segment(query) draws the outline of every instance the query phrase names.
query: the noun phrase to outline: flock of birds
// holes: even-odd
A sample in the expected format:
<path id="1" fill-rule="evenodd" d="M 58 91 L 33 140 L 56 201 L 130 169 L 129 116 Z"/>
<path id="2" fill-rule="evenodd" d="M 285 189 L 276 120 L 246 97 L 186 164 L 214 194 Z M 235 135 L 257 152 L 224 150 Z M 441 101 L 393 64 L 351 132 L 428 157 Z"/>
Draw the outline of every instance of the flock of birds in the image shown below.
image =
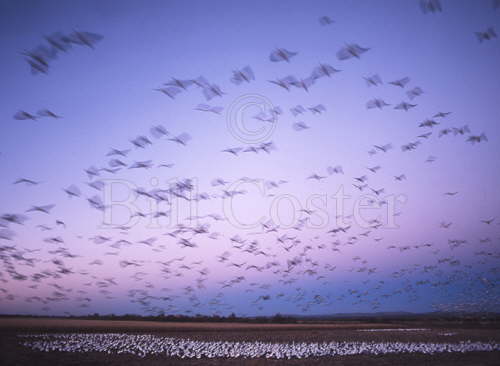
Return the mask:
<path id="1" fill-rule="evenodd" d="M 110 354 L 130 354 L 142 357 L 158 355 L 182 358 L 234 358 L 301 359 L 316 357 L 343 356 L 364 354 L 373 355 L 379 355 L 399 353 L 417 353 L 428 354 L 456 352 L 500 351 L 500 344 L 483 342 L 438 343 L 370 342 L 362 342 L 284 343 L 250 342 L 204 341 L 148 335 L 121 334 L 115 333 L 99 334 L 72 333 L 68 334 L 48 334 L 26 335 L 19 336 L 27 339 L 20 344 L 32 349 L 43 352 L 104 352 Z"/>
<path id="2" fill-rule="evenodd" d="M 110 354 L 130 354 L 141 357 L 160 355 L 169 357 L 190 358 L 256 358 L 279 359 L 301 359 L 313 357 L 346 356 L 363 354 L 376 355 L 382 355 L 390 353 L 413 353 L 432 354 L 446 352 L 487 352 L 500 350 L 500 344 L 495 343 L 477 342 L 444 343 L 362 342 L 284 343 L 250 342 L 204 341 L 148 335 L 109 333 L 104 334 L 100 333 L 70 333 L 68 334 L 46 334 L 24 335 L 20 337 L 28 339 L 20 344 L 32 349 L 43 352 L 104 352 Z"/>
<path id="3" fill-rule="evenodd" d="M 406 244 L 386 243 L 383 238 L 384 222 L 379 218 L 370 219 L 369 227 L 359 232 L 351 215 L 343 215 L 346 224 L 328 228 L 311 238 L 305 237 L 316 210 L 300 209 L 300 217 L 292 227 L 283 227 L 271 220 L 264 222 L 253 232 L 238 232 L 233 235 L 219 229 L 229 220 L 223 213 L 215 212 L 187 217 L 160 235 L 133 239 L 137 226 L 113 225 L 108 234 L 101 231 L 88 237 L 71 232 L 71 217 L 58 217 L 56 204 L 43 204 L 0 215 L 0 281 L 6 285 L 0 289 L 0 302 L 28 302 L 47 312 L 79 307 L 78 311 L 90 311 L 96 298 L 113 300 L 125 296 L 145 313 L 173 313 L 194 314 L 198 312 L 221 314 L 238 311 L 231 294 L 237 291 L 253 296 L 252 306 L 256 312 L 265 311 L 270 300 L 291 303 L 300 312 L 335 309 L 336 304 L 368 305 L 374 311 L 383 308 L 385 302 L 403 296 L 410 302 L 419 301 L 421 288 L 438 289 L 442 295 L 454 298 L 452 303 L 435 303 L 435 309 L 445 311 L 484 310 L 498 303 L 498 266 L 494 266 L 500 255 L 493 245 L 498 238 L 482 237 L 478 243 L 452 237 L 443 246 L 432 243 Z M 186 357 L 233 355 L 248 357 L 304 357 L 308 355 L 393 352 L 435 352 L 484 348 L 498 349 L 498 345 L 463 344 L 459 345 L 373 344 L 296 344 L 292 345 L 212 343 L 115 335 L 65 335 L 70 339 L 76 338 L 78 342 L 69 344 L 45 339 L 29 342 L 31 347 L 42 350 L 108 350 L 141 354 L 156 352 L 176 354 Z M 112 148 L 104 157 L 106 163 L 97 163 L 82 170 L 88 180 L 81 184 L 70 184 L 60 193 L 72 200 L 83 200 L 100 214 L 109 208 L 102 198 L 107 178 L 132 170 L 170 169 L 176 165 L 171 161 L 133 160 L 133 154 L 167 142 L 187 149 L 193 139 L 190 133 L 169 131 L 165 126 L 156 125 L 129 141 L 126 148 Z M 148 221 L 171 217 L 171 204 L 178 201 L 201 204 L 206 201 L 229 200 L 249 193 L 220 177 L 215 177 L 203 192 L 191 178 L 180 178 L 164 188 L 135 187 L 134 192 L 138 199 L 155 203 L 156 210 L 132 212 L 131 218 Z M 423 132 L 412 140 L 400 142 L 400 154 L 416 150 L 428 141 L 453 136 L 473 145 L 488 142 L 485 132 L 472 132 L 473 126 L 454 126 L 448 123 L 451 111 L 437 112 L 425 120 L 414 122 Z M 47 73 L 50 60 L 79 44 L 93 48 L 103 37 L 94 33 L 76 31 L 68 35 L 58 33 L 46 38 L 48 44 L 23 53 L 33 72 Z M 391 280 L 376 278 L 384 269 L 374 264 L 369 256 L 362 254 L 347 258 L 350 248 L 372 244 L 386 247 L 387 254 L 421 251 L 431 252 L 435 259 L 430 263 L 415 263 L 409 266 L 404 264 L 388 275 Z M 196 89 L 207 101 L 195 107 L 197 111 L 221 115 L 225 109 L 221 106 L 205 104 L 226 94 L 220 86 L 201 77 L 191 79 L 173 78 L 156 89 L 171 99 Z M 406 76 L 389 81 L 388 87 L 401 89 L 404 100 L 390 103 L 378 97 L 366 102 L 366 109 L 381 109 L 390 107 L 410 114 L 425 91 L 419 85 L 410 87 L 411 79 Z M 298 89 L 308 92 L 319 81 L 334 77 L 342 70 L 322 62 L 305 78 L 289 75 L 269 81 L 288 93 Z M 366 167 L 366 174 L 351 177 L 352 189 L 370 194 L 369 203 L 379 207 L 388 206 L 387 188 L 373 185 L 370 181 L 384 170 L 380 164 Z M 275 142 L 267 141 L 252 145 L 221 148 L 221 153 L 236 157 L 244 153 L 269 154 L 278 152 Z M 16 239 L 17 231 L 31 224 L 43 234 L 40 248 L 29 248 Z M 374 50 L 349 42 L 336 53 L 338 63 L 348 63 Z M 362 276 L 362 286 L 351 286 L 341 290 L 325 291 L 347 262 L 345 270 L 350 276 Z M 269 197 L 274 197 L 290 180 L 242 177 L 239 182 L 263 184 Z M 305 182 L 322 181 L 336 175 L 345 176 L 349 171 L 341 165 L 334 165 L 298 179 Z M 294 119 L 327 113 L 325 104 L 291 106 L 288 111 Z M 255 82 L 257 73 L 249 66 L 232 71 L 230 82 L 236 85 Z M 277 106 L 253 116 L 258 122 L 275 124 L 284 117 L 286 109 Z M 47 109 L 36 112 L 19 111 L 13 116 L 17 120 L 59 119 L 63 117 Z M 298 52 L 276 47 L 269 55 L 269 62 L 293 63 Z M 135 284 L 134 288 L 122 288 L 117 275 L 105 274 L 97 267 L 114 265 Z M 73 235 L 80 240 L 86 240 L 104 254 L 82 256 L 73 244 Z M 369 147 L 368 154 L 374 157 L 394 151 L 394 143 L 382 142 Z M 212 258 L 198 258 L 197 248 L 210 241 L 214 241 Z M 385 87 L 381 75 L 361 76 L 370 88 Z M 46 183 L 30 177 L 21 177 L 12 183 L 30 188 Z M 458 247 L 473 251 L 473 262 L 465 263 L 454 254 Z M 438 0 L 421 1 L 424 12 L 443 11 Z M 226 277 L 224 281 L 209 282 L 213 267 L 222 268 Z M 476 34 L 480 42 L 497 38 L 493 27 Z M 291 127 L 302 134 L 311 127 L 305 121 L 295 120 Z M 494 217 L 477 219 L 489 227 L 500 224 Z M 409 179 L 403 171 L 390 178 L 399 183 Z M 319 18 L 320 26 L 331 26 L 334 22 L 329 16 Z M 148 259 L 136 258 L 131 249 L 140 248 Z M 301 285 L 304 279 L 323 288 L 310 289 Z M 452 222 L 436 223 L 441 230 L 449 230 Z M 153 278 L 161 278 L 166 287 L 159 287 Z M 437 158 L 429 155 L 424 162 L 433 163 Z M 460 193 L 451 191 L 442 194 L 451 197 Z M 457 285 L 461 288 L 462 296 L 453 291 Z M 183 251 L 183 255 L 173 256 L 169 253 Z M 209 287 L 210 295 L 203 293 Z"/>
<path id="4" fill-rule="evenodd" d="M 95 44 L 103 38 L 102 35 L 89 32 L 75 31 L 66 35 L 60 32 L 57 32 L 49 36 L 45 36 L 46 44 L 39 45 L 39 46 L 32 50 L 23 51 L 22 54 L 30 67 L 31 72 L 34 74 L 42 73 L 47 74 L 50 66 L 50 62 L 61 54 L 66 53 L 75 45 L 85 46 L 93 49 Z"/>

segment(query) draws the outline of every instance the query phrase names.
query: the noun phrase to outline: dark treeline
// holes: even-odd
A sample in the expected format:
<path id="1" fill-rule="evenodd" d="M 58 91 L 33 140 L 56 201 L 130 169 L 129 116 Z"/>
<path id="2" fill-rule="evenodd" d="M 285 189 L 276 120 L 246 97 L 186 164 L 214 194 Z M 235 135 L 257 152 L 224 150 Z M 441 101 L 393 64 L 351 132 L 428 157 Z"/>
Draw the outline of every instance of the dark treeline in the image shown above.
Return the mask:
<path id="1" fill-rule="evenodd" d="M 228 316 L 210 315 L 197 314 L 193 316 L 181 315 L 168 315 L 164 314 L 143 316 L 134 314 L 116 315 L 112 314 L 106 315 L 93 314 L 82 317 L 75 317 L 73 318 L 86 319 L 118 320 L 141 320 L 152 321 L 175 322 L 234 322 L 257 323 L 295 323 L 299 320 L 291 316 L 285 316 L 278 314 L 268 317 L 264 316 L 254 317 L 242 317 L 236 316 L 234 313 Z"/>
<path id="2" fill-rule="evenodd" d="M 0 317 L 17 318 L 58 318 L 71 319 L 94 320 L 110 320 L 143 321 L 177 322 L 233 322 L 256 323 L 296 323 L 300 320 L 291 316 L 286 316 L 279 314 L 272 316 L 242 317 L 237 316 L 234 314 L 227 316 L 197 314 L 193 316 L 179 315 L 167 315 L 163 314 L 155 315 L 147 315 L 127 314 L 121 315 L 96 313 L 80 316 L 69 315 L 63 316 L 49 316 L 27 315 L 12 315 L 0 314 Z"/>
<path id="3" fill-rule="evenodd" d="M 273 316 L 262 316 L 248 317 L 236 316 L 234 313 L 227 316 L 197 314 L 193 316 L 181 315 L 169 315 L 165 314 L 151 315 L 125 314 L 121 315 L 96 313 L 85 315 L 45 316 L 33 315 L 25 315 L 17 314 L 13 315 L 5 314 L 0 314 L 0 317 L 7 318 L 52 318 L 67 319 L 100 320 L 143 321 L 176 322 L 230 322 L 253 323 L 289 323 L 316 322 L 324 322 L 333 321 L 340 322 L 344 321 L 353 322 L 366 322 L 370 323 L 406 321 L 489 321 L 500 322 L 500 313 L 450 313 L 434 312 L 421 314 L 413 313 L 368 313 L 320 315 L 300 316 L 302 315 L 287 315 L 277 314 Z"/>

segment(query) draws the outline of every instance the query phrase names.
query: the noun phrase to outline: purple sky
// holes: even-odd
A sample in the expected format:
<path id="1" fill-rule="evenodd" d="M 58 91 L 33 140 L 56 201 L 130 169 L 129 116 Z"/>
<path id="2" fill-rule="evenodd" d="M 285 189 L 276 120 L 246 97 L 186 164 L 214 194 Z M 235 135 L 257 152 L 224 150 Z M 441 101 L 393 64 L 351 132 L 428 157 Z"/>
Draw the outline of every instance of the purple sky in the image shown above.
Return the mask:
<path id="1" fill-rule="evenodd" d="M 439 309 L 498 310 L 498 266 L 500 235 L 499 158 L 500 41 L 497 37 L 479 42 L 475 32 L 500 31 L 500 9 L 495 10 L 492 1 L 441 1 L 442 12 L 423 14 L 419 1 L 261 1 L 243 2 L 221 1 L 0 1 L 0 41 L 2 45 L 0 163 L 1 215 L 22 214 L 29 219 L 22 225 L 1 221 L 0 236 L 0 312 L 41 314 L 132 313 L 234 313 L 246 315 L 284 313 L 316 314 L 404 310 L 421 312 Z M 44 37 L 59 32 L 70 37 L 75 31 L 96 33 L 104 37 L 91 48 L 68 41 L 71 48 L 50 60 L 47 74 L 32 74 L 25 53 L 48 44 Z M 193 80 L 201 76 L 225 92 L 207 101 L 200 83 L 181 90 L 173 99 L 155 90 L 173 78 Z M 268 81 L 290 76 L 306 80 L 321 62 L 342 71 L 317 78 L 307 92 L 291 84 L 288 91 Z M 336 53 L 349 43 L 370 49 L 358 58 L 339 60 Z M 230 80 L 233 72 L 249 65 L 256 79 L 237 85 Z M 63 118 L 15 119 L 19 110 L 34 114 L 46 108 Z M 299 53 L 289 61 L 272 62 L 269 55 L 278 48 Z M 163 202 L 135 194 L 137 190 L 165 189 Z M 254 118 L 260 111 L 269 117 L 271 107 L 280 107 L 282 113 L 270 122 Z M 162 124 L 170 135 L 157 139 L 151 135 L 150 127 Z M 135 148 L 130 141 L 143 134 L 153 142 L 144 148 Z M 115 157 L 127 165 L 113 174 L 104 170 Z M 367 102 L 378 97 L 391 105 L 381 109 L 367 109 Z M 234 127 L 257 131 L 253 141 L 243 140 Z M 185 132 L 193 138 L 183 146 L 167 139 Z M 103 211 L 90 207 L 88 198 L 99 196 L 107 207 Z M 56 205 L 49 213 L 27 212 L 32 206 Z M 62 191 L 73 184 L 83 193 L 71 199 Z M 106 156 L 111 148 L 131 150 L 126 157 Z M 194 109 L 200 104 L 223 108 L 219 114 Z M 152 160 L 151 169 L 129 169 L 135 162 Z M 341 190 L 348 196 L 340 213 L 335 196 Z M 380 75 L 381 85 L 369 86 L 364 78 Z M 221 150 L 257 148 L 258 153 L 240 151 L 237 156 Z M 417 105 L 408 111 L 393 108 L 403 101 Z M 362 192 L 353 186 L 362 175 L 368 177 Z M 174 185 L 190 178 L 191 193 Z M 407 92 L 419 86 L 423 94 L 409 100 Z M 427 118 L 440 123 L 432 128 L 418 126 Z M 296 117 L 289 110 L 299 104 L 307 110 Z M 389 83 L 406 77 L 411 80 L 403 88 Z M 292 125 L 302 121 L 311 128 L 296 132 Z M 84 171 L 94 166 L 100 175 L 90 179 Z M 316 115 L 307 108 L 323 104 L 326 110 Z M 141 219 L 130 217 L 132 207 L 147 215 Z M 488 140 L 472 144 L 469 139 L 484 133 Z M 344 174 L 329 174 L 327 167 L 341 166 Z M 267 152 L 259 147 L 271 140 L 276 148 Z M 404 152 L 401 146 L 420 141 L 414 150 Z M 22 177 L 40 184 L 12 184 Z M 334 23 L 321 26 L 319 18 L 327 15 Z M 87 185 L 98 180 L 104 184 L 100 191 Z M 224 178 L 225 186 L 213 186 L 214 178 Z M 209 233 L 195 233 L 196 227 L 205 225 Z M 168 217 L 153 218 L 156 212 L 168 212 Z M 392 145 L 386 153 L 373 146 Z M 197 246 L 183 247 L 182 238 Z M 445 117 L 433 117 L 439 112 L 452 112 Z M 470 132 L 456 133 L 465 124 Z M 150 246 L 139 242 L 154 237 Z M 313 173 L 326 178 L 308 179 Z M 429 138 L 416 137 L 431 131 Z M 195 199 L 204 192 L 208 199 Z M 230 253 L 224 262 L 219 256 Z"/>

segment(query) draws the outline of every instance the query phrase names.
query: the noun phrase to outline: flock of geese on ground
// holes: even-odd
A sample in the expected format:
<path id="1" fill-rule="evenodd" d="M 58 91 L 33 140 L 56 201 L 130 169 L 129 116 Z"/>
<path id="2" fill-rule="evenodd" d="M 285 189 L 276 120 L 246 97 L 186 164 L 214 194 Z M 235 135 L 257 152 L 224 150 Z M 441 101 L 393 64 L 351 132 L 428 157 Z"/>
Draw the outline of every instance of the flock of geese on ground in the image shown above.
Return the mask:
<path id="1" fill-rule="evenodd" d="M 456 352 L 500 351 L 500 344 L 481 342 L 437 343 L 372 342 L 337 342 L 307 343 L 303 342 L 285 343 L 218 341 L 205 341 L 165 337 L 153 335 L 141 335 L 112 333 L 102 334 L 96 333 L 92 334 L 78 333 L 76 334 L 44 334 L 24 335 L 20 336 L 23 340 L 21 344 L 32 349 L 44 352 L 102 352 L 110 354 L 130 354 L 142 357 L 159 355 L 168 357 L 189 358 L 256 358 L 279 359 L 303 359 L 313 357 L 346 356 L 363 354 L 372 355 L 381 355 L 395 353 L 415 353 L 430 354 Z"/>
<path id="2" fill-rule="evenodd" d="M 47 202 L 33 190 L 38 204 L 0 215 L 0 296 L 0 301 L 7 304 L 24 301 L 33 305 L 34 312 L 92 312 L 94 301 L 121 299 L 125 296 L 144 313 L 223 314 L 239 311 L 233 295 L 239 292 L 252 297 L 251 305 L 255 313 L 265 312 L 269 303 L 288 303 L 300 313 L 331 312 L 340 303 L 368 307 L 375 312 L 394 299 L 418 302 L 424 289 L 439 291 L 442 299 L 453 298 L 452 302 L 435 302 L 435 310 L 452 311 L 485 310 L 498 303 L 498 267 L 494 265 L 500 256 L 496 247 L 499 237 L 483 236 L 475 242 L 450 236 L 446 243 L 394 243 L 383 240 L 384 222 L 379 218 L 370 219 L 368 227 L 361 230 L 352 222 L 352 215 L 343 215 L 346 224 L 330 227 L 307 238 L 308 226 L 316 211 L 302 207 L 299 218 L 293 226 L 284 228 L 271 220 L 261 223 L 257 230 L 229 234 L 225 213 L 213 212 L 189 217 L 159 235 L 132 239 L 138 227 L 121 225 L 88 236 L 72 232 L 72 217 L 58 217 L 58 205 Z M 193 139 L 190 132 L 168 130 L 164 125 L 154 125 L 119 148 L 113 146 L 103 157 L 103 162 L 82 169 L 86 182 L 68 184 L 61 192 L 62 199 L 84 201 L 98 216 L 108 209 L 102 197 L 107 179 L 132 170 L 163 174 L 176 166 L 173 161 L 135 160 L 133 155 L 166 144 L 176 146 L 178 154 L 188 151 Z M 156 203 L 154 211 L 139 210 L 131 215 L 142 222 L 169 218 L 173 201 L 200 204 L 215 200 L 224 201 L 247 195 L 244 184 L 263 184 L 269 197 L 286 190 L 289 180 L 242 177 L 240 186 L 215 175 L 203 192 L 191 178 L 180 178 L 165 188 L 134 188 L 138 199 Z M 387 154 L 411 154 L 429 141 L 453 138 L 477 148 L 488 141 L 487 135 L 470 125 L 453 125 L 451 111 L 437 111 L 426 119 L 414 123 L 423 132 L 410 141 L 373 143 L 366 151 L 371 159 Z M 195 357 L 198 347 L 204 355 L 225 354 L 286 356 L 338 352 L 370 352 L 420 346 L 363 344 L 289 345 L 241 345 L 209 344 L 186 341 L 184 353 Z M 104 37 L 94 33 L 76 31 L 67 35 L 59 33 L 46 37 L 46 44 L 23 54 L 33 72 L 48 74 L 50 61 L 79 45 L 95 49 Z M 394 108 L 394 113 L 410 113 L 419 106 L 426 91 L 407 76 L 397 77 L 385 84 L 379 74 L 360 76 L 373 91 L 386 86 L 401 91 L 401 100 L 389 102 L 377 97 L 366 102 L 366 109 Z M 180 98 L 182 93 L 198 92 L 206 100 L 195 107 L 196 111 L 221 115 L 225 107 L 209 104 L 226 94 L 221 86 L 202 77 L 190 79 L 173 78 L 155 89 L 169 98 Z M 306 133 L 311 127 L 300 119 L 326 113 L 329 109 L 323 104 L 273 107 L 254 116 L 257 121 L 274 124 L 287 117 L 295 118 L 291 128 L 298 133 Z M 268 81 L 285 93 L 313 92 L 315 83 L 325 82 L 343 70 L 326 63 L 321 63 L 304 77 L 287 75 Z M 371 183 L 374 177 L 384 174 L 384 167 L 377 163 L 364 168 L 366 173 L 351 178 L 352 190 L 369 195 L 369 203 L 377 207 L 388 206 L 387 189 Z M 353 248 L 363 248 L 369 245 L 385 249 L 388 259 L 413 253 L 416 261 L 412 265 L 393 263 L 394 271 L 381 277 L 385 269 L 375 264 L 368 254 L 348 255 Z M 267 155 L 280 153 L 275 140 L 244 146 L 221 147 L 220 152 L 236 159 L 243 154 Z M 376 47 L 347 43 L 336 52 L 336 62 L 345 66 L 376 51 Z M 325 165 L 325 169 L 296 179 L 307 184 L 330 180 L 350 173 L 345 164 Z M 17 111 L 13 118 L 30 123 L 44 119 L 70 119 L 47 109 L 36 111 Z M 236 86 L 258 80 L 258 74 L 249 65 L 228 74 L 229 81 Z M 269 53 L 269 62 L 293 64 L 299 52 L 277 47 Z M 37 248 L 17 238 L 19 231 L 28 227 L 37 229 L 42 237 Z M 117 351 L 125 344 L 138 352 L 150 342 L 111 337 L 109 342 L 118 342 Z M 27 196 L 37 185 L 50 184 L 32 177 L 21 177 L 12 184 L 25 187 Z M 497 37 L 494 28 L 477 33 L 478 48 Z M 75 238 L 86 241 L 97 249 L 83 257 L 74 243 Z M 439 0 L 421 1 L 422 8 L 427 13 L 442 11 Z M 490 230 L 500 223 L 495 217 L 477 218 L 477 223 Z M 395 172 L 389 178 L 399 185 L 410 179 L 405 172 Z M 94 335 L 86 339 L 90 347 L 97 347 L 109 339 Z M 59 349 L 57 342 L 36 341 L 32 347 Z M 166 339 L 161 352 L 180 348 L 179 342 Z M 436 227 L 442 230 L 453 230 L 453 222 L 437 220 Z M 211 259 L 199 254 L 198 248 L 212 244 Z M 319 19 L 320 26 L 329 27 L 336 23 L 327 15 Z M 345 281 L 336 289 L 336 277 L 360 279 L 354 284 Z M 433 254 L 432 262 L 418 260 L 421 251 Z M 466 263 L 457 253 L 460 248 L 472 253 Z M 460 192 L 451 191 L 441 193 L 450 199 L 460 199 Z M 225 280 L 211 281 L 211 274 L 223 271 Z M 133 250 L 139 248 L 150 259 L 140 259 Z M 447 345 L 432 345 L 428 350 L 447 350 Z M 119 272 L 104 274 L 101 268 L 118 268 Z M 438 158 L 422 156 L 422 161 L 431 164 Z M 123 288 L 117 276 L 129 277 Z M 478 345 L 466 344 L 459 347 L 474 348 Z"/>

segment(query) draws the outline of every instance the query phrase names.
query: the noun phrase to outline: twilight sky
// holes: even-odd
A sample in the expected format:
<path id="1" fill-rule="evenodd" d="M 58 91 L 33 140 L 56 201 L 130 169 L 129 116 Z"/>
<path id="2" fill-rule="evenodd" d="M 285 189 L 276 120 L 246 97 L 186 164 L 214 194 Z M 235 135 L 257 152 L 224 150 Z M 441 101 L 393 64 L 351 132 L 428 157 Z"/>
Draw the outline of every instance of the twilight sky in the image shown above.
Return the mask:
<path id="1" fill-rule="evenodd" d="M 1 79 L 0 132 L 0 313 L 60 314 L 115 313 L 154 313 L 267 315 L 276 313 L 321 314 L 344 312 L 463 310 L 499 310 L 500 201 L 499 136 L 500 54 L 500 10 L 493 1 L 440 1 L 442 11 L 423 13 L 419 0 L 341 1 L 1 1 L 0 6 Z M 389 104 L 381 108 L 368 108 L 375 99 Z M 66 51 L 55 49 L 45 37 L 56 40 Z M 46 71 L 33 74 L 28 61 Z M 125 150 L 123 156 L 110 154 L 111 149 Z M 47 109 L 62 118 L 42 116 Z M 63 190 L 77 186 L 72 198 Z M 51 205 L 44 213 L 30 208 Z M 190 136 L 181 145 L 175 136 Z M 398 107 L 403 103 L 414 105 L 406 111 Z M 338 56 L 352 48 L 348 59 Z M 94 43 L 84 43 L 99 34 Z"/>

